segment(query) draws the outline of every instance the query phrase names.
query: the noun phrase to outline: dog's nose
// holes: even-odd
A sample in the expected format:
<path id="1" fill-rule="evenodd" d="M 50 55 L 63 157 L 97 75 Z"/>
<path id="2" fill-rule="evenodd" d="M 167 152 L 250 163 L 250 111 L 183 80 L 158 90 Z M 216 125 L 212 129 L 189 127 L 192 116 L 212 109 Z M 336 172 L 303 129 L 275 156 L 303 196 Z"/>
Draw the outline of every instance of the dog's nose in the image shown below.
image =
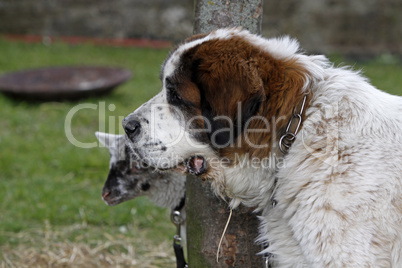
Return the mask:
<path id="1" fill-rule="evenodd" d="M 124 124 L 124 129 L 128 137 L 131 139 L 136 135 L 139 133 L 140 129 L 140 123 L 138 121 L 134 120 L 130 120 Z"/>

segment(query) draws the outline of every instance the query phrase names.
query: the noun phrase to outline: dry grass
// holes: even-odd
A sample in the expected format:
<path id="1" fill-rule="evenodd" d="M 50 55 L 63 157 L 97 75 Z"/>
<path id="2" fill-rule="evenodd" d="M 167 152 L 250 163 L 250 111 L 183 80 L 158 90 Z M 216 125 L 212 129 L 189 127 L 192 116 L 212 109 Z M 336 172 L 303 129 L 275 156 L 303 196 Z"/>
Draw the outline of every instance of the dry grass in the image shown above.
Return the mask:
<path id="1" fill-rule="evenodd" d="M 1 233 L 5 236 L 10 235 L 10 240 L 15 239 L 19 241 L 18 245 L 11 245 L 11 244 L 0 246 L 1 253 L 0 264 L 0 268 L 21 268 L 48 267 L 57 268 L 76 267 L 81 268 L 116 267 L 175 267 L 175 258 L 170 243 L 164 242 L 157 244 L 153 241 L 147 241 L 145 234 L 146 231 L 134 230 L 135 236 L 127 234 L 128 230 L 113 235 L 107 232 L 103 232 L 102 237 L 94 237 L 95 234 L 99 235 L 99 230 L 90 230 L 93 228 L 100 228 L 79 224 L 63 228 L 50 226 L 47 222 L 43 229 L 34 229 L 18 233 Z M 73 241 L 68 240 L 73 236 Z"/>

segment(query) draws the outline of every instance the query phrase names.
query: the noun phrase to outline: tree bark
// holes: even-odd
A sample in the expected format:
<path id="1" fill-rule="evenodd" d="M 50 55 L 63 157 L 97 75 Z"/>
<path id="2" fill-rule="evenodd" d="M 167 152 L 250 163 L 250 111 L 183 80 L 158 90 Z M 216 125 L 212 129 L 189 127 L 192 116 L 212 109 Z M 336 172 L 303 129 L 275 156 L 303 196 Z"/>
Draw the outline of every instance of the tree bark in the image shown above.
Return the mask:
<path id="1" fill-rule="evenodd" d="M 206 33 L 219 28 L 240 26 L 254 33 L 259 34 L 261 33 L 262 17 L 262 8 L 263 0 L 220 0 L 216 1 L 196 0 L 195 6 L 195 10 L 194 33 Z"/>
<path id="2" fill-rule="evenodd" d="M 219 262 L 216 261 L 218 245 L 229 216 L 229 207 L 224 201 L 216 197 L 212 191 L 210 183 L 203 183 L 198 177 L 188 176 L 186 187 L 186 200 L 187 248 L 189 268 L 217 267 L 261 267 L 263 262 L 262 257 L 255 255 L 262 250 L 260 246 L 255 245 L 255 240 L 258 234 L 258 228 L 259 222 L 256 214 L 252 213 L 253 209 L 241 206 L 234 211 L 227 230 L 224 236 L 219 255 Z M 236 0 L 218 1 L 196 0 L 195 13 L 194 34 L 208 32 L 218 28 L 240 26 L 258 35 L 261 31 L 262 11 L 262 0 Z"/>

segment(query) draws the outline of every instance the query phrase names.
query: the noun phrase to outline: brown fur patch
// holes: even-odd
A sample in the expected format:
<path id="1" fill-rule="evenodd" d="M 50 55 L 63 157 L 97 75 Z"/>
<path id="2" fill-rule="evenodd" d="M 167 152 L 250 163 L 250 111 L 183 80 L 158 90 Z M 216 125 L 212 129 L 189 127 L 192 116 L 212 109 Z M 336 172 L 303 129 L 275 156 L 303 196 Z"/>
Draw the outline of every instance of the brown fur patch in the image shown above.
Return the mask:
<path id="1" fill-rule="evenodd" d="M 287 61 L 275 59 L 270 55 L 239 37 L 235 37 L 225 40 L 210 40 L 194 48 L 190 54 L 193 71 L 190 78 L 199 87 L 199 93 L 195 92 L 194 87 L 184 89 L 192 94 L 183 93 L 189 100 L 203 99 L 209 105 L 214 116 L 227 116 L 236 122 L 238 111 L 238 103 L 241 103 L 241 109 L 247 109 L 247 102 L 251 99 L 262 100 L 262 105 L 257 110 L 255 115 L 262 116 L 268 120 L 261 120 L 255 119 L 249 122 L 249 129 L 266 129 L 265 133 L 261 132 L 250 132 L 246 131 L 237 136 L 235 141 L 228 146 L 218 149 L 219 154 L 223 157 L 233 158 L 235 153 L 244 154 L 249 153 L 250 156 L 263 158 L 269 155 L 271 148 L 271 143 L 276 141 L 277 137 L 281 133 L 288 122 L 294 107 L 303 99 L 302 89 L 305 82 L 306 71 L 296 62 L 291 60 Z M 267 145 L 263 148 L 256 149 L 253 145 Z M 276 123 L 272 126 L 272 118 Z M 204 109 L 199 103 L 199 109 Z M 267 122 L 271 124 L 268 130 Z M 273 142 L 272 137 L 276 138 Z"/>

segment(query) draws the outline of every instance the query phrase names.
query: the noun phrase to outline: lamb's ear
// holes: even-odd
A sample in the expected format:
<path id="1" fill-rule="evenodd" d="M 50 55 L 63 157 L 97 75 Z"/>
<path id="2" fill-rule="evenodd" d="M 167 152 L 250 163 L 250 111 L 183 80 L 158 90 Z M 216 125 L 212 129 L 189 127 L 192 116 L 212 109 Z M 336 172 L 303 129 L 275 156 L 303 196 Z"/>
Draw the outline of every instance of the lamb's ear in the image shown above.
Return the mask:
<path id="1" fill-rule="evenodd" d="M 115 146 L 116 142 L 122 135 L 110 134 L 112 133 L 95 132 L 95 134 L 100 143 L 107 148 L 110 148 Z"/>

